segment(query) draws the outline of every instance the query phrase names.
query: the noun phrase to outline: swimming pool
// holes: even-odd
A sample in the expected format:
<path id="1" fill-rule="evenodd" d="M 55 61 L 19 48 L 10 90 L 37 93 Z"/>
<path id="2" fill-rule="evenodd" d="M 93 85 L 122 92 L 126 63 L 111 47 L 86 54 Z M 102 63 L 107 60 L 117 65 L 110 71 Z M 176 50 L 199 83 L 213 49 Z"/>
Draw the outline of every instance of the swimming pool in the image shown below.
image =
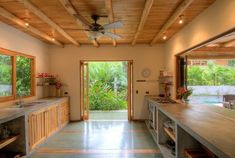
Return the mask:
<path id="1" fill-rule="evenodd" d="M 223 100 L 223 96 L 190 96 L 189 99 L 190 100 L 189 103 L 203 104 L 214 105 L 222 104 Z"/>

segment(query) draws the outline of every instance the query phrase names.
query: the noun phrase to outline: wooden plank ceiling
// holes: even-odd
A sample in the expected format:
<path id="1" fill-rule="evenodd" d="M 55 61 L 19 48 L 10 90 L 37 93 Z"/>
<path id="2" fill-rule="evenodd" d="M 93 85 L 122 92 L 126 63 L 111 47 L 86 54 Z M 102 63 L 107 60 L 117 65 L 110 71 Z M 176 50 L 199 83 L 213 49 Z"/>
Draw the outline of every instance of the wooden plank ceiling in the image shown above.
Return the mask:
<path id="1" fill-rule="evenodd" d="M 96 46 L 104 44 L 111 44 L 115 46 L 119 44 L 149 44 L 164 43 L 191 21 L 204 10 L 210 6 L 215 0 L 0 0 L 0 21 L 10 25 L 45 42 L 59 45 L 64 44 L 74 44 L 78 46 L 85 44 L 90 44 Z M 114 40 L 108 37 L 103 36 L 95 41 L 90 40 L 87 35 L 87 32 L 80 30 L 84 28 L 83 23 L 88 21 L 90 23 L 92 22 L 91 15 L 94 14 L 107 16 L 99 19 L 98 23 L 102 25 L 115 21 L 122 20 L 124 27 L 110 31 L 121 36 L 123 38 Z M 23 22 L 27 23 L 27 27 L 18 24 L 12 16 L 16 17 Z M 183 23 L 179 24 L 180 17 L 183 19 Z M 74 17 L 81 17 L 78 22 Z M 41 33 L 43 34 L 36 33 L 35 29 Z M 49 35 L 52 39 L 47 39 Z M 73 10 L 71 12 L 71 6 Z M 163 38 L 165 35 L 165 41 Z"/>

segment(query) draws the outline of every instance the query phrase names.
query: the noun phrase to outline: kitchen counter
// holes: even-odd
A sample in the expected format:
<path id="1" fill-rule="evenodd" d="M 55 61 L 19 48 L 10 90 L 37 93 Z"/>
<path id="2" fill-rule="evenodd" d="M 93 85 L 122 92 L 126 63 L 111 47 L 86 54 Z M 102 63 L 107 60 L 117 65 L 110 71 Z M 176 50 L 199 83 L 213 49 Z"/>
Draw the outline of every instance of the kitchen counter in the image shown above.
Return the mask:
<path id="1" fill-rule="evenodd" d="M 160 111 L 162 112 L 174 121 L 182 128 L 188 133 L 192 136 L 198 141 L 209 149 L 214 153 L 220 157 L 226 157 L 235 158 L 235 111 L 230 110 L 219 107 L 215 107 L 208 105 L 189 105 L 181 103 L 182 104 L 162 104 L 156 103 Z M 146 97 L 149 101 L 154 102 L 153 96 Z"/>
<path id="2" fill-rule="evenodd" d="M 67 97 L 63 97 L 59 98 L 48 98 L 35 100 L 32 102 L 41 102 L 32 106 L 24 107 L 20 108 L 14 107 L 15 106 L 0 109 L 0 124 L 1 124 L 8 121 L 12 120 L 21 116 L 27 115 L 28 113 L 39 110 L 39 109 L 44 108 L 53 104 L 55 104 L 61 102 L 61 101 L 66 100 Z"/>

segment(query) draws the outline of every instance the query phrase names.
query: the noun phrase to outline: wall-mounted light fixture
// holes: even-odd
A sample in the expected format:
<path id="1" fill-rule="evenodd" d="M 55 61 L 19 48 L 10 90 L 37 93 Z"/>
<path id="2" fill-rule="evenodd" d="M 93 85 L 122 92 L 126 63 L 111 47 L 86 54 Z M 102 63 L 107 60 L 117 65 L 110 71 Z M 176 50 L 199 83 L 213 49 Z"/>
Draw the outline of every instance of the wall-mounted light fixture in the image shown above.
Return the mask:
<path id="1" fill-rule="evenodd" d="M 184 15 L 180 15 L 179 18 L 179 22 L 177 23 L 182 24 L 184 23 Z"/>

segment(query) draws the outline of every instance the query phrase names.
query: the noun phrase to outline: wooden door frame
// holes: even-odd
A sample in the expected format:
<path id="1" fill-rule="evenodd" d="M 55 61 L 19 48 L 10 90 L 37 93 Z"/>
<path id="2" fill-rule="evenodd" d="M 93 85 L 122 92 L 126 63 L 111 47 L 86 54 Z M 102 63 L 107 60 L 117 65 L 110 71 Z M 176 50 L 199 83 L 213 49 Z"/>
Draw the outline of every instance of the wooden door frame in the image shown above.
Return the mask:
<path id="1" fill-rule="evenodd" d="M 80 60 L 80 119 L 83 120 L 84 120 L 83 116 L 84 108 L 84 104 L 83 106 L 84 101 L 83 97 L 84 89 L 83 85 L 82 85 L 84 81 L 84 77 L 83 64 L 86 62 L 127 62 L 128 64 L 127 66 L 128 72 L 127 76 L 128 80 L 128 121 L 132 121 L 133 117 L 133 98 L 133 60 Z"/>

